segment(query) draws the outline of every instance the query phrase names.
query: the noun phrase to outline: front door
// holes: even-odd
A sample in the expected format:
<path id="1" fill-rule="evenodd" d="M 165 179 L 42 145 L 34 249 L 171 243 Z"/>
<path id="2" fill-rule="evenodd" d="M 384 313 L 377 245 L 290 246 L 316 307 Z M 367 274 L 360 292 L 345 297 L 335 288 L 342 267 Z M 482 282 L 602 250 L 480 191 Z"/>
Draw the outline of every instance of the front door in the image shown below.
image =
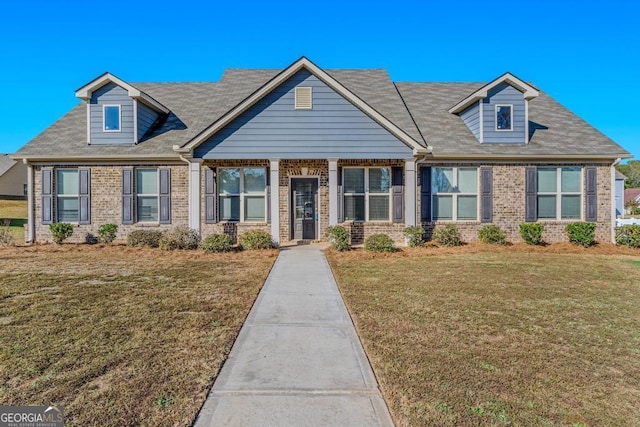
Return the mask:
<path id="1" fill-rule="evenodd" d="M 292 222 L 292 239 L 297 240 L 316 240 L 316 224 L 318 213 L 317 192 L 318 194 L 318 180 L 314 178 L 291 178 L 291 202 L 292 210 L 291 214 Z"/>

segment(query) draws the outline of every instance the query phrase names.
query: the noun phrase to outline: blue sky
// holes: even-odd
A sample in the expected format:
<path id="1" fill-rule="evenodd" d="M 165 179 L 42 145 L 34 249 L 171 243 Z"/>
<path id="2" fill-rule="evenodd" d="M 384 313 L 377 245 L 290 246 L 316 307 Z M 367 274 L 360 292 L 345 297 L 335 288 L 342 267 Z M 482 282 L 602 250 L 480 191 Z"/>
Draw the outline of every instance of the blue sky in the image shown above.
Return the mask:
<path id="1" fill-rule="evenodd" d="M 0 75 L 0 152 L 14 152 L 78 103 L 73 91 L 106 70 L 127 81 L 216 81 L 227 67 L 282 68 L 304 55 L 323 68 L 386 68 L 393 81 L 489 81 L 508 70 L 538 87 L 640 158 L 640 124 L 636 112 L 637 79 L 640 75 L 640 7 L 632 0 L 503 2 L 489 1 L 339 1 L 305 2 L 298 1 L 168 2 L 25 0 L 5 2 L 0 17 L 0 52 L 3 58 Z"/>

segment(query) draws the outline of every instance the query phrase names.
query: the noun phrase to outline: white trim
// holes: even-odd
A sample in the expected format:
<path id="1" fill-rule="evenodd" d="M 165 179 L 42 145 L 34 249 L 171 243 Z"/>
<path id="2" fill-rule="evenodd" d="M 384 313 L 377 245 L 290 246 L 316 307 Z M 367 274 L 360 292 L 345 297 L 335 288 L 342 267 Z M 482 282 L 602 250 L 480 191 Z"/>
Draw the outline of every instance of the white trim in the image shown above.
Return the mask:
<path id="1" fill-rule="evenodd" d="M 289 175 L 289 181 L 288 188 L 289 193 L 287 196 L 288 200 L 289 218 L 290 227 L 289 234 L 290 241 L 294 239 L 293 237 L 294 231 L 291 225 L 295 219 L 293 215 L 293 207 L 294 202 L 292 199 L 292 179 L 317 179 L 317 205 L 315 208 L 314 216 L 315 228 L 315 240 L 320 240 L 321 237 L 319 233 L 320 221 L 321 204 L 320 189 L 320 177 L 315 175 Z"/>
<path id="2" fill-rule="evenodd" d="M 480 221 L 480 195 L 481 191 L 480 187 L 481 183 L 480 170 L 480 166 L 452 166 L 445 165 L 441 166 L 431 166 L 431 187 L 430 191 L 431 202 L 430 204 L 431 208 L 430 217 L 434 223 L 442 221 L 451 222 L 476 222 Z M 449 192 L 443 192 L 439 193 L 434 190 L 434 181 L 435 169 L 452 169 L 452 176 L 453 182 L 451 183 L 454 191 Z M 476 219 L 458 219 L 458 196 L 476 196 Z M 476 169 L 476 192 L 474 193 L 455 191 L 459 186 L 459 175 L 458 173 L 460 169 Z M 434 200 L 438 195 L 451 196 L 452 202 L 452 212 L 451 219 L 435 219 L 434 209 L 435 205 Z"/>
<path id="3" fill-rule="evenodd" d="M 78 221 L 63 221 L 78 225 L 80 217 L 80 206 L 79 201 L 80 193 L 80 176 L 78 167 L 73 167 L 63 166 L 53 169 L 52 178 L 53 185 L 55 192 L 52 191 L 52 199 L 54 208 L 52 214 L 53 214 L 54 222 L 59 222 L 60 220 L 59 210 L 60 206 L 59 199 L 67 199 L 71 200 L 74 199 L 78 200 L 78 206 L 76 210 L 77 211 Z M 74 194 L 64 194 L 62 195 L 59 193 L 60 189 L 59 183 L 60 179 L 59 173 L 63 171 L 68 171 L 75 172 L 76 174 L 78 186 L 78 192 Z"/>
<path id="4" fill-rule="evenodd" d="M 338 224 L 338 219 L 339 215 L 338 208 L 338 167 L 337 165 L 338 159 L 328 159 L 328 168 L 329 174 L 328 178 L 329 194 L 329 225 L 334 226 Z"/>
<path id="5" fill-rule="evenodd" d="M 219 180 L 217 187 L 218 194 L 216 195 L 218 202 L 218 209 L 219 209 L 221 197 L 238 197 L 240 205 L 240 215 L 239 219 L 225 219 L 219 218 L 220 222 L 247 223 L 263 223 L 267 221 L 267 213 L 266 186 L 267 179 L 266 176 L 266 166 L 239 166 L 235 167 L 217 167 L 218 172 L 224 169 L 238 169 L 239 173 L 239 193 L 234 193 L 222 194 Z M 265 173 L 264 178 L 264 182 L 265 188 L 262 193 L 247 193 L 245 190 L 245 184 L 244 171 L 247 169 L 263 169 Z M 246 199 L 252 197 L 257 198 L 262 197 L 264 201 L 264 216 L 262 220 L 248 220 L 245 218 L 246 214 Z M 217 173 L 216 179 L 220 180 L 220 173 Z"/>
<path id="6" fill-rule="evenodd" d="M 555 169 L 556 173 L 556 192 L 541 192 L 536 190 L 536 198 L 541 195 L 544 196 L 555 196 L 556 200 L 556 214 L 555 218 L 542 218 L 538 216 L 538 212 L 536 212 L 537 218 L 541 221 L 565 221 L 569 222 L 574 221 L 584 221 L 584 189 L 584 175 L 586 172 L 586 168 L 582 166 L 568 166 L 539 166 L 536 171 L 536 175 L 540 170 L 551 169 Z M 580 191 L 576 192 L 562 192 L 562 169 L 580 169 L 580 181 L 579 185 Z M 580 195 L 580 211 L 579 209 L 580 214 L 578 218 L 562 218 L 562 195 L 571 196 Z M 535 181 L 538 181 L 537 176 Z"/>
<path id="7" fill-rule="evenodd" d="M 189 223 L 189 227 L 196 230 L 200 231 L 200 224 L 201 220 L 200 216 L 201 206 L 201 198 L 200 194 L 201 186 L 201 165 L 203 161 L 202 159 L 192 159 L 189 163 L 189 192 L 188 205 L 189 213 L 188 217 Z"/>
<path id="8" fill-rule="evenodd" d="M 102 130 L 103 132 L 112 133 L 118 132 L 122 132 L 122 108 L 121 104 L 102 104 L 103 127 Z M 111 107 L 118 107 L 118 129 L 114 129 L 112 130 L 106 129 L 106 108 Z"/>
<path id="9" fill-rule="evenodd" d="M 414 158 L 405 160 L 404 170 L 405 174 L 404 181 L 405 185 L 404 192 L 405 201 L 404 206 L 405 227 L 416 226 L 416 220 L 417 210 L 416 211 L 417 198 L 416 162 Z"/>
<path id="10" fill-rule="evenodd" d="M 86 102 L 87 109 L 86 107 L 87 119 L 87 144 L 91 145 L 91 106 L 90 101 Z"/>
<path id="11" fill-rule="evenodd" d="M 478 100 L 479 108 L 479 132 L 480 130 L 479 137 L 479 142 L 483 144 L 484 138 L 484 125 L 483 121 L 484 117 L 484 111 L 483 113 L 484 108 L 482 100 Z"/>
<path id="12" fill-rule="evenodd" d="M 134 192 L 135 196 L 134 200 L 135 204 L 134 208 L 135 210 L 135 223 L 144 224 L 159 224 L 160 212 L 160 205 L 159 201 L 160 191 L 160 176 L 158 167 L 138 167 L 134 169 L 134 174 L 133 178 L 134 182 Z M 155 197 L 156 199 L 158 210 L 158 219 L 154 221 L 141 221 L 139 218 L 138 201 L 138 197 Z M 157 193 L 153 194 L 142 193 L 138 193 L 138 170 L 152 170 L 156 172 L 157 188 Z"/>
<path id="13" fill-rule="evenodd" d="M 271 204 L 270 202 L 271 211 L 270 215 L 271 219 L 271 229 L 272 239 L 277 246 L 280 240 L 279 231 L 280 227 L 279 206 L 279 159 L 270 159 L 270 190 Z"/>
<path id="14" fill-rule="evenodd" d="M 529 144 L 529 119 L 528 100 L 525 100 L 525 136 L 524 134 L 525 140 L 525 144 Z"/>
<path id="15" fill-rule="evenodd" d="M 133 139 L 133 143 L 136 144 L 138 143 L 138 107 L 137 103 L 138 103 L 136 99 L 133 99 L 133 134 L 134 132 Z"/>
<path id="16" fill-rule="evenodd" d="M 300 70 L 304 68 L 332 89 L 337 92 L 412 149 L 414 154 L 425 154 L 430 151 L 420 144 L 408 134 L 370 106 L 338 81 L 306 58 L 302 57 L 264 85 L 209 126 L 188 142 L 180 146 L 173 146 L 174 150 L 181 153 L 191 152 L 197 147 L 256 103 Z"/>
<path id="17" fill-rule="evenodd" d="M 28 216 L 27 218 L 28 224 L 26 236 L 25 243 L 32 243 L 34 240 L 34 232 L 35 226 L 34 222 L 35 218 L 34 211 L 34 201 L 33 178 L 33 167 L 31 164 L 27 164 L 27 178 L 28 192 L 27 196 L 28 202 Z"/>
<path id="18" fill-rule="evenodd" d="M 501 76 L 474 92 L 449 109 L 449 113 L 458 114 L 464 110 L 475 101 L 486 98 L 490 90 L 502 83 L 506 83 L 522 92 L 525 100 L 529 100 L 539 96 L 539 90 L 525 82 L 508 72 Z"/>
<path id="19" fill-rule="evenodd" d="M 342 204 L 344 221 L 361 222 L 393 222 L 393 187 L 392 183 L 393 177 L 393 166 L 377 165 L 375 166 L 346 166 L 342 168 L 343 193 L 342 197 L 345 198 L 348 196 L 364 196 L 364 201 L 365 217 L 363 220 L 347 219 L 344 213 L 345 204 L 344 199 Z M 369 186 L 369 169 L 389 169 L 389 189 L 387 193 L 371 193 Z M 364 169 L 364 193 L 350 193 L 348 195 L 344 189 L 345 183 L 344 173 L 349 169 Z M 371 195 L 374 197 L 379 196 L 388 196 L 388 219 L 370 219 L 370 214 L 369 210 L 370 206 L 369 200 Z"/>
<path id="20" fill-rule="evenodd" d="M 615 232 L 616 224 L 616 172 L 615 165 L 619 162 L 617 161 L 612 164 L 610 169 L 611 179 L 611 192 L 611 227 L 611 241 L 614 245 L 616 243 Z M 623 210 L 622 214 L 624 214 L 624 205 Z"/>
<path id="21" fill-rule="evenodd" d="M 514 114 L 513 104 L 495 104 L 494 109 L 494 130 L 497 132 L 513 132 L 514 130 L 514 124 L 513 122 Z M 508 129 L 499 129 L 497 125 L 498 123 L 498 109 L 501 107 L 509 107 L 510 111 L 510 128 Z"/>
<path id="22" fill-rule="evenodd" d="M 309 110 L 313 109 L 313 87 L 309 86 L 299 86 L 295 87 L 294 94 L 294 109 L 299 110 Z M 308 97 L 309 95 L 309 106 L 299 106 L 298 100 L 299 98 L 299 93 L 307 90 L 309 91 Z"/>

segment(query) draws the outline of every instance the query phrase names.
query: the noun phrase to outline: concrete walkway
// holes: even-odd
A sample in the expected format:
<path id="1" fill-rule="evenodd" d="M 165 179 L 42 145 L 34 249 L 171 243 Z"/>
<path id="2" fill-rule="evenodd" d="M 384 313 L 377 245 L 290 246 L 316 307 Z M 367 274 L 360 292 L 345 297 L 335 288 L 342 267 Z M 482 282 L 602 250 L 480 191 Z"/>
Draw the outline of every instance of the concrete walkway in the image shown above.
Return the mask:
<path id="1" fill-rule="evenodd" d="M 377 383 L 341 297 L 328 264 L 318 245 L 286 248 L 282 250 L 219 375 L 196 421 L 195 426 L 393 426 L 387 407 L 378 389 Z"/>

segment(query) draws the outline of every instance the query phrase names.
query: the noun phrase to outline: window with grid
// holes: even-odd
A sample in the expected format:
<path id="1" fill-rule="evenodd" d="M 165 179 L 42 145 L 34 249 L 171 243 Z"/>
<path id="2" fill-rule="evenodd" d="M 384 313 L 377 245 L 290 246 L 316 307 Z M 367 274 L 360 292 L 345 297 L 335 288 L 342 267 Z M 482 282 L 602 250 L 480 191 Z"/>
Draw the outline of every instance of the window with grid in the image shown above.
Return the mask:
<path id="1" fill-rule="evenodd" d="M 77 169 L 58 169 L 56 175 L 56 204 L 57 208 L 56 217 L 58 222 L 79 222 L 79 174 Z"/>
<path id="2" fill-rule="evenodd" d="M 389 221 L 390 215 L 391 167 L 371 167 L 369 168 L 343 168 L 343 175 L 344 209 L 344 219 L 351 221 Z"/>
<path id="3" fill-rule="evenodd" d="M 580 167 L 549 167 L 549 168 L 537 168 L 537 217 L 540 219 L 553 219 L 560 220 L 581 218 L 582 194 L 582 171 Z"/>
<path id="4" fill-rule="evenodd" d="M 266 168 L 257 167 L 255 168 L 218 168 L 219 192 L 219 214 L 220 220 L 227 221 L 239 221 L 243 222 L 260 221 L 265 221 L 266 215 Z"/>
<path id="5" fill-rule="evenodd" d="M 158 209 L 159 205 L 158 201 L 159 197 L 159 175 L 157 169 L 136 169 L 136 209 L 138 222 L 159 222 Z"/>
<path id="6" fill-rule="evenodd" d="M 452 220 L 456 221 L 465 220 L 478 220 L 478 168 L 432 167 L 432 216 L 433 220 Z"/>

